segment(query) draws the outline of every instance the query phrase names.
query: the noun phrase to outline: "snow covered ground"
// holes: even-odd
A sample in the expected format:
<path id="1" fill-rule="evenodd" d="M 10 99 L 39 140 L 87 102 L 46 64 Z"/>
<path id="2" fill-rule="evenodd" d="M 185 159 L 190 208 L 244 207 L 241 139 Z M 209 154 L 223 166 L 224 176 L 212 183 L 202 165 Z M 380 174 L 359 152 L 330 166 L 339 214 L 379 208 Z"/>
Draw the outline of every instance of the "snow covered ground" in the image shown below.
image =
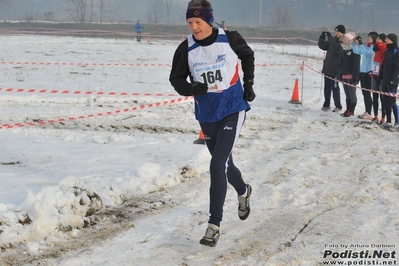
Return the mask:
<path id="1" fill-rule="evenodd" d="M 235 160 L 245 179 L 253 188 L 251 216 L 245 221 L 238 220 L 236 195 L 230 186 L 227 196 L 219 243 L 215 248 L 205 248 L 198 243 L 205 231 L 208 217 L 209 155 L 204 145 L 192 144 L 199 134 L 199 127 L 194 118 L 192 100 L 176 95 L 168 80 L 172 56 L 180 41 L 157 41 L 137 43 L 133 40 L 99 39 L 18 35 L 2 35 L 0 39 L 1 54 L 0 77 L 0 179 L 0 265 L 290 265 L 327 265 L 334 260 L 356 265 L 396 265 L 399 225 L 399 152 L 396 133 L 383 130 L 374 124 L 365 123 L 356 118 L 344 118 L 333 112 L 322 112 L 322 76 L 307 67 L 301 72 L 301 62 L 320 70 L 323 53 L 314 45 L 249 43 L 256 55 L 255 99 L 234 152 Z M 289 104 L 297 77 L 303 105 Z M 363 97 L 359 89 L 356 115 L 364 113 Z"/>

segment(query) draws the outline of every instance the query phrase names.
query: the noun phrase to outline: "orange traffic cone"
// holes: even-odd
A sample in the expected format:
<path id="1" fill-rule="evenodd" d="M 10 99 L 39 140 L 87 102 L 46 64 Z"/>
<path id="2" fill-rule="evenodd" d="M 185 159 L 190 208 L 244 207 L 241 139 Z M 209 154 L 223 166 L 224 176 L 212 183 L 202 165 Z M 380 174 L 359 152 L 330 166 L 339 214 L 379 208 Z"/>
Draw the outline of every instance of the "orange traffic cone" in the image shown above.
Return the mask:
<path id="1" fill-rule="evenodd" d="M 148 35 L 147 40 L 148 43 L 150 43 L 150 35 Z"/>
<path id="2" fill-rule="evenodd" d="M 201 128 L 198 139 L 194 141 L 194 144 L 205 144 L 205 140 L 204 135 L 202 130 Z"/>
<path id="3" fill-rule="evenodd" d="M 299 92 L 298 83 L 298 79 L 296 79 L 295 82 L 294 88 L 291 101 L 289 101 L 289 103 L 298 104 L 302 104 L 300 100 L 299 99 Z"/>

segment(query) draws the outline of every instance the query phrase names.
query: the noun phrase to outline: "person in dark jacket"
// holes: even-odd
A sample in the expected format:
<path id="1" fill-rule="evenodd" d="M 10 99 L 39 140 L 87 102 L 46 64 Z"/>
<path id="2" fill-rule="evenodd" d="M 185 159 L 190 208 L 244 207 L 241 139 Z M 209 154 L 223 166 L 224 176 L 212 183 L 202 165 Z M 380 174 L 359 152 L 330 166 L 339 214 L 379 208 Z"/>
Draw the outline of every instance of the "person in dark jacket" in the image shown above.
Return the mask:
<path id="1" fill-rule="evenodd" d="M 372 85 L 373 95 L 373 100 L 374 118 L 371 120 L 374 122 L 381 123 L 385 123 L 385 104 L 383 98 L 381 94 L 382 90 L 380 75 L 384 58 L 384 56 L 386 49 L 386 44 L 385 42 L 386 38 L 386 34 L 380 33 L 378 36 L 373 48 L 375 53 L 373 62 L 372 81 L 371 85 Z M 378 119 L 378 108 L 379 110 L 378 98 L 380 98 L 382 115 L 380 122 Z"/>
<path id="2" fill-rule="evenodd" d="M 386 123 L 382 124 L 383 129 L 390 129 L 397 126 L 399 122 L 398 117 L 398 107 L 396 103 L 396 99 L 397 89 L 399 81 L 399 64 L 398 41 L 397 34 L 391 33 L 386 36 L 386 45 L 387 49 L 385 53 L 382 68 L 381 78 L 382 78 L 381 82 L 384 94 L 383 97 L 382 95 L 385 105 Z M 391 117 L 393 111 L 394 116 L 394 120 L 392 124 Z M 393 94 L 395 95 L 388 95 Z"/>
<path id="3" fill-rule="evenodd" d="M 206 0 L 190 0 L 186 14 L 186 20 L 192 33 L 177 48 L 174 55 L 169 79 L 173 87 L 180 95 L 189 96 L 194 96 L 195 110 L 195 115 L 203 132 L 206 145 L 211 155 L 210 168 L 210 216 L 204 237 L 200 240 L 200 244 L 212 247 L 216 245 L 220 235 L 219 231 L 228 184 L 229 182 L 238 194 L 238 215 L 241 220 L 246 220 L 250 212 L 249 200 L 252 192 L 251 186 L 245 183 L 239 170 L 233 162 L 232 150 L 237 140 L 245 120 L 245 116 L 250 107 L 248 103 L 255 99 L 255 94 L 253 90 L 254 78 L 254 52 L 237 31 L 226 31 L 221 28 L 214 28 L 212 24 L 214 20 L 211 3 Z M 243 86 L 240 79 L 239 65 L 240 58 L 243 75 Z M 188 76 L 191 81 L 186 81 Z"/>
<path id="4" fill-rule="evenodd" d="M 360 62 L 361 56 L 353 52 L 352 47 L 352 42 L 356 36 L 353 32 L 349 32 L 344 35 L 343 44 L 344 53 L 342 61 L 341 71 L 340 71 L 342 79 L 344 89 L 346 97 L 346 111 L 340 115 L 346 117 L 350 117 L 354 115 L 355 108 L 357 104 L 356 86 L 359 82 Z"/>
<path id="5" fill-rule="evenodd" d="M 335 107 L 336 108 L 332 111 L 339 112 L 343 109 L 342 108 L 340 97 L 340 89 L 338 81 L 340 72 L 341 60 L 343 49 L 341 45 L 343 37 L 345 33 L 345 27 L 342 25 L 338 25 L 335 29 L 335 35 L 336 36 L 332 37 L 330 32 L 323 32 L 319 38 L 318 43 L 319 48 L 327 52 L 323 64 L 322 72 L 324 75 L 324 96 L 325 100 L 323 104 L 322 110 L 327 111 L 331 109 L 330 105 L 331 97 L 332 93 Z"/>

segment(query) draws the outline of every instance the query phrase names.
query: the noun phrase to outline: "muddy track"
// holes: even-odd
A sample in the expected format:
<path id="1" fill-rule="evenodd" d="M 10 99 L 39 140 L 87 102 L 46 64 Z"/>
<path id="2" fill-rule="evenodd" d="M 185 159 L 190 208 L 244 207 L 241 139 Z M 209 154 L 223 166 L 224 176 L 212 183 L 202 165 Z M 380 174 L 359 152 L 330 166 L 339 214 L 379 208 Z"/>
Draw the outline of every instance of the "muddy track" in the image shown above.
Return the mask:
<path id="1" fill-rule="evenodd" d="M 181 195 L 181 190 L 185 187 L 194 185 L 200 181 L 200 176 L 196 171 L 189 167 L 183 167 L 179 169 L 181 176 L 181 184 L 177 186 L 169 188 L 163 188 L 155 192 L 139 197 L 123 198 L 123 203 L 115 207 L 103 207 L 100 197 L 94 193 L 90 193 L 91 209 L 87 212 L 84 227 L 79 229 L 79 233 L 74 235 L 59 239 L 59 241 L 50 241 L 46 240 L 46 246 L 40 249 L 40 254 L 33 254 L 28 251 L 26 245 L 22 245 L 9 247 L 0 251 L 0 266 L 15 266 L 30 265 L 34 266 L 45 265 L 56 265 L 51 262 L 72 252 L 83 253 L 93 246 L 124 232 L 135 228 L 135 222 L 144 218 L 165 212 L 179 205 L 181 201 L 187 200 L 190 196 Z M 64 228 L 64 231 L 71 231 L 73 228 Z M 75 188 L 77 192 L 85 191 L 78 188 Z M 141 240 L 146 242 L 146 239 Z"/>
<path id="2" fill-rule="evenodd" d="M 89 217 L 90 223 L 84 228 L 80 229 L 80 233 L 75 237 L 52 243 L 52 247 L 49 246 L 41 251 L 40 255 L 33 255 L 28 253 L 25 248 L 19 247 L 10 248 L 0 254 L 1 266 L 35 265 L 47 265 L 46 260 L 52 258 L 52 259 L 61 257 L 69 252 L 79 250 L 83 252 L 91 246 L 127 230 L 134 228 L 134 224 L 136 220 L 161 212 L 173 207 L 176 203 L 163 201 L 159 201 L 160 195 L 166 191 L 160 191 L 145 197 L 130 199 L 120 206 L 116 207 L 103 209 L 94 214 Z"/>
<path id="3" fill-rule="evenodd" d="M 104 123 L 100 124 L 92 124 L 82 121 L 82 123 L 74 122 L 76 123 L 52 123 L 45 126 L 39 126 L 40 128 L 45 129 L 65 129 L 70 130 L 93 131 L 98 131 L 118 133 L 125 133 L 129 132 L 138 131 L 149 133 L 193 133 L 197 134 L 198 130 L 184 128 L 182 127 L 176 127 L 166 126 L 158 125 L 160 126 L 141 124 L 110 124 Z"/>

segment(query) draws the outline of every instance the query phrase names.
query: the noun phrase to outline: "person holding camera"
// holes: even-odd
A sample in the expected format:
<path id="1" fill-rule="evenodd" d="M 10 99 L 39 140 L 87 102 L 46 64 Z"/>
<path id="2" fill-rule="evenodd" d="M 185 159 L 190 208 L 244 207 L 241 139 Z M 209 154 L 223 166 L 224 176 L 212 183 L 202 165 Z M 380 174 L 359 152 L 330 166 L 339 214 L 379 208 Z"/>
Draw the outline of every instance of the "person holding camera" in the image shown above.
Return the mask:
<path id="1" fill-rule="evenodd" d="M 373 49 L 376 42 L 378 36 L 377 32 L 372 31 L 368 33 L 366 46 L 363 43 L 362 38 L 358 35 L 355 37 L 352 43 L 352 49 L 354 53 L 362 56 L 360 68 L 359 78 L 362 89 L 363 99 L 364 99 L 365 111 L 363 114 L 358 116 L 359 118 L 368 120 L 372 120 L 371 112 L 373 101 L 371 95 L 372 69 L 373 71 L 373 61 L 375 53 Z M 378 102 L 378 93 L 375 97 L 373 93 L 373 98 L 377 98 L 377 104 Z M 373 112 L 378 114 L 378 109 Z"/>
<path id="2" fill-rule="evenodd" d="M 331 109 L 330 105 L 332 93 L 335 107 L 334 112 L 340 112 L 342 108 L 340 96 L 340 89 L 338 81 L 340 78 L 339 76 L 340 72 L 341 58 L 343 53 L 343 49 L 341 45 L 345 31 L 345 27 L 342 25 L 338 25 L 335 29 L 335 35 L 336 36 L 332 37 L 330 32 L 323 31 L 320 36 L 318 42 L 318 47 L 324 51 L 326 51 L 326 55 L 323 63 L 322 72 L 324 75 L 324 96 L 325 100 L 323 104 L 322 110 L 327 111 Z"/>
<path id="3" fill-rule="evenodd" d="M 360 62 L 361 58 L 359 54 L 354 53 L 352 49 L 352 42 L 355 37 L 356 39 L 356 34 L 352 32 L 349 32 L 344 35 L 343 41 L 343 45 L 344 52 L 342 64 L 340 72 L 341 74 L 344 90 L 346 97 L 346 106 L 347 108 L 345 112 L 340 115 L 346 117 L 350 117 L 354 115 L 355 108 L 357 104 L 356 86 L 359 82 Z"/>

